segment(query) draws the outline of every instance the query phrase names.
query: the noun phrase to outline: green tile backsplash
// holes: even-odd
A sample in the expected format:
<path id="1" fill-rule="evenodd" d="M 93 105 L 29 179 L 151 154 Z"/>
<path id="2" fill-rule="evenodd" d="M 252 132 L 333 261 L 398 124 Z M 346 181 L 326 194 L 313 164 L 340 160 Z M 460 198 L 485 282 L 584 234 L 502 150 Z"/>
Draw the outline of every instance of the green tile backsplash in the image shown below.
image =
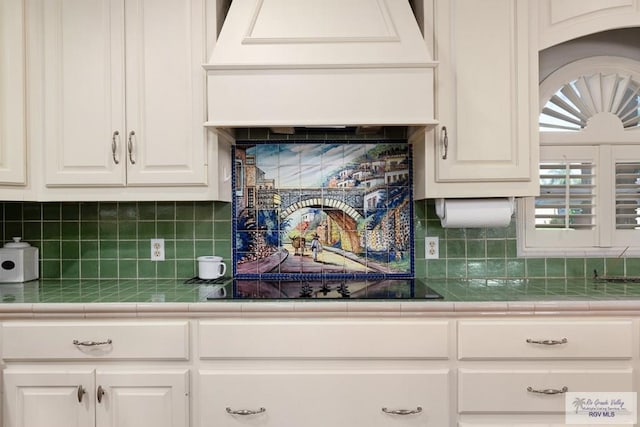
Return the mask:
<path id="1" fill-rule="evenodd" d="M 197 271 L 195 257 L 214 253 L 223 256 L 230 266 L 232 249 L 231 234 L 231 204 L 222 202 L 66 202 L 62 203 L 0 202 L 3 240 L 8 242 L 14 236 L 20 236 L 40 249 L 42 278 L 127 279 L 185 279 L 195 276 Z M 518 258 L 516 254 L 516 228 L 514 219 L 508 228 L 492 229 L 443 229 L 435 212 L 433 200 L 415 201 L 414 242 L 416 276 L 437 279 L 502 279 L 543 278 L 556 279 L 591 278 L 595 269 L 600 275 L 617 276 L 640 276 L 640 258 Z M 424 260 L 424 236 L 439 236 L 440 258 L 436 260 Z M 165 238 L 165 261 L 150 261 L 150 238 Z"/>
<path id="2" fill-rule="evenodd" d="M 222 256 L 231 266 L 232 238 L 231 204 L 222 202 L 199 202 L 66 202 L 62 203 L 0 202 L 3 240 L 8 241 L 14 236 L 20 236 L 41 250 L 41 277 L 56 279 L 186 279 L 196 275 L 196 256 L 214 254 Z M 432 199 L 414 202 L 414 256 L 416 277 L 438 279 L 549 279 L 554 280 L 591 278 L 595 269 L 602 276 L 640 276 L 640 258 L 517 258 L 515 218 L 508 228 L 442 229 Z M 236 138 L 240 140 L 295 140 L 403 139 L 408 135 L 405 127 L 383 127 L 376 133 L 370 129 L 363 133 L 355 129 L 296 129 L 295 135 L 277 134 L 263 128 L 236 128 Z M 425 260 L 425 236 L 439 236 L 440 259 Z M 150 261 L 150 242 L 152 238 L 165 238 L 165 261 Z"/>
<path id="3" fill-rule="evenodd" d="M 432 200 L 416 201 L 414 210 L 415 260 L 416 276 L 438 279 L 508 279 L 531 278 L 560 279 L 587 279 L 593 277 L 595 269 L 600 276 L 640 276 L 640 258 L 517 258 L 516 225 L 515 218 L 508 228 L 453 229 L 443 229 L 435 212 L 435 206 Z M 439 236 L 440 258 L 436 260 L 424 259 L 425 245 L 424 236 Z"/>
<path id="4" fill-rule="evenodd" d="M 127 279 L 186 279 L 196 275 L 196 257 L 209 254 L 222 255 L 230 265 L 231 258 L 231 204 L 221 202 L 75 202 L 55 203 L 6 202 L 0 203 L 2 218 L 2 235 L 5 242 L 18 235 L 40 249 L 42 278 Z M 516 229 L 514 220 L 508 228 L 492 229 L 442 229 L 432 200 L 415 201 L 415 269 L 417 277 L 440 279 L 591 278 L 595 269 L 600 275 L 617 276 L 640 276 L 640 258 L 518 258 L 516 254 Z M 440 240 L 440 259 L 428 260 L 424 257 L 424 236 L 437 236 Z M 152 238 L 165 238 L 165 261 L 150 261 L 150 242 Z"/>
<path id="5" fill-rule="evenodd" d="M 8 202 L 0 203 L 2 216 L 2 235 L 5 242 L 17 235 L 40 249 L 41 267 L 41 278 L 123 279 L 139 279 L 160 278 L 181 279 L 196 276 L 196 256 L 216 254 L 222 256 L 229 263 L 231 259 L 231 204 L 222 202 L 74 202 L 54 203 Z M 165 238 L 165 261 L 150 261 L 150 242 L 152 238 Z"/>

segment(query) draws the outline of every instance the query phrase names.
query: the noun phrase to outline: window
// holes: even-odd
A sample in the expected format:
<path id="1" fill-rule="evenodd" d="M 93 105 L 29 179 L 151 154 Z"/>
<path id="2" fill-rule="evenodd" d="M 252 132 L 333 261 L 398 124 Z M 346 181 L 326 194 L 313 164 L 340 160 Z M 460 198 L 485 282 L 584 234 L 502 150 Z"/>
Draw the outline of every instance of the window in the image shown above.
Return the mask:
<path id="1" fill-rule="evenodd" d="M 235 163 L 235 175 L 237 182 L 235 183 L 236 189 L 236 197 L 240 197 L 244 196 L 244 168 L 242 160 L 236 158 Z"/>
<path id="2" fill-rule="evenodd" d="M 595 57 L 570 63 L 549 76 L 540 86 L 542 106 L 540 117 L 540 196 L 519 202 L 519 251 L 524 256 L 597 256 L 640 255 L 640 63 L 623 58 Z"/>
<path id="3" fill-rule="evenodd" d="M 640 229 L 640 210 L 638 196 L 640 193 L 640 162 L 621 162 L 616 164 L 615 182 L 616 226 L 616 230 L 635 230 Z"/>
<path id="4" fill-rule="evenodd" d="M 540 165 L 540 197 L 535 198 L 535 229 L 564 229 L 569 228 L 575 230 L 591 230 L 595 228 L 595 163 L 590 160 L 570 160 L 566 159 L 561 161 L 543 161 Z"/>

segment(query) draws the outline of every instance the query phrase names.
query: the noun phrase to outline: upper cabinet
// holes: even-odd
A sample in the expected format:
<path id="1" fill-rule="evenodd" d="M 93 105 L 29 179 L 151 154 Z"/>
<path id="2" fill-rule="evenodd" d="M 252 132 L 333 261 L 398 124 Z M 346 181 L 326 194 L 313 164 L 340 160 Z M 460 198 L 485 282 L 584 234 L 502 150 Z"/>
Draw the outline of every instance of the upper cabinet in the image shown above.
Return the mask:
<path id="1" fill-rule="evenodd" d="M 1 0 L 0 5 L 0 185 L 20 185 L 25 183 L 26 159 L 25 97 L 25 44 L 24 21 L 24 5 L 23 0 Z"/>
<path id="2" fill-rule="evenodd" d="M 202 65 L 205 53 L 204 0 L 46 0 L 44 4 L 43 73 L 43 131 L 45 182 L 46 187 L 73 186 L 190 186 L 207 184 L 206 132 L 203 127 L 205 86 Z"/>
<path id="3" fill-rule="evenodd" d="M 540 0 L 535 2 L 539 4 L 539 20 L 538 43 L 541 50 L 575 38 L 607 30 L 619 28 L 636 27 L 640 26 L 640 2 L 636 0 L 618 0 L 596 1 L 572 0 Z"/>
<path id="4" fill-rule="evenodd" d="M 416 168 L 414 181 L 416 198 L 435 197 L 479 197 L 537 195 L 538 129 L 537 123 L 538 109 L 536 14 L 535 2 L 523 0 L 488 0 L 480 2 L 476 0 L 436 0 L 433 11 L 434 51 L 438 64 L 436 91 L 436 114 L 439 125 L 424 131 L 417 131 L 413 135 Z M 430 8 L 425 8 L 425 14 L 431 13 Z M 432 31 L 425 25 L 425 32 Z"/>

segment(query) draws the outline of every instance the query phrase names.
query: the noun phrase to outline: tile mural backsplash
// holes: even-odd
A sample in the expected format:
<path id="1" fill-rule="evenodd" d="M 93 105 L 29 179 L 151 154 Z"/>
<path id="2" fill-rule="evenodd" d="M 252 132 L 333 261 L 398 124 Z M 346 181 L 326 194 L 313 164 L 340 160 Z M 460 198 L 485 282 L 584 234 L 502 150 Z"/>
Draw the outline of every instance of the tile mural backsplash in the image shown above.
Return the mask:
<path id="1" fill-rule="evenodd" d="M 234 200 L 234 270 L 236 276 L 285 277 L 289 279 L 303 276 L 332 277 L 344 276 L 353 277 L 412 277 L 412 242 L 411 157 L 407 141 L 348 141 L 328 140 L 321 143 L 304 141 L 258 142 L 237 142 L 235 147 Z"/>

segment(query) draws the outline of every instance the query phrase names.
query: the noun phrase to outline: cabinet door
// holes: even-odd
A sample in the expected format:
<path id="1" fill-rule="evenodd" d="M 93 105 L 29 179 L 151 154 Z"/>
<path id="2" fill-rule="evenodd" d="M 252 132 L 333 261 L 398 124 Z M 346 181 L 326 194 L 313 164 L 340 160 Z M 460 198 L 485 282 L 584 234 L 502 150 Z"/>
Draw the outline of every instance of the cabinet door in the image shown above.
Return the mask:
<path id="1" fill-rule="evenodd" d="M 25 152 L 26 146 L 25 123 L 25 67 L 24 7 L 23 0 L 1 0 L 0 5 L 0 184 L 25 184 Z"/>
<path id="2" fill-rule="evenodd" d="M 203 0 L 127 0 L 126 5 L 126 65 L 127 95 L 126 93 L 128 158 L 127 185 L 173 185 L 206 184 L 206 169 L 204 116 L 204 72 L 202 65 L 204 58 L 204 9 Z"/>
<path id="3" fill-rule="evenodd" d="M 437 30 L 436 49 L 439 62 L 437 100 L 440 124 L 435 134 L 439 140 L 435 147 L 436 182 L 529 181 L 537 172 L 537 50 L 529 32 L 535 15 L 534 2 L 523 0 L 443 0 L 436 3 Z M 448 148 L 444 143 L 446 129 Z"/>
<path id="4" fill-rule="evenodd" d="M 250 425 L 270 426 L 341 427 L 365 426 L 369 427 L 386 426 L 449 426 L 449 379 L 447 370 L 269 370 L 253 369 L 249 370 L 204 370 L 200 374 L 199 407 L 199 426 L 223 426 L 228 427 Z M 391 413 L 394 411 L 416 411 L 416 413 Z"/>
<path id="5" fill-rule="evenodd" d="M 129 426 L 144 427 L 189 427 L 188 414 L 189 407 L 188 400 L 189 387 L 187 370 L 136 371 L 108 371 L 96 370 L 96 387 L 104 392 L 96 406 L 96 427 L 125 427 Z"/>
<path id="6" fill-rule="evenodd" d="M 44 131 L 46 186 L 85 185 L 125 185 L 124 153 L 124 78 L 123 2 L 116 0 L 49 0 L 44 3 Z"/>
<path id="7" fill-rule="evenodd" d="M 69 369 L 35 370 L 37 368 L 20 370 L 9 368 L 3 372 L 4 386 L 4 405 L 3 423 L 4 427 L 92 427 L 94 422 L 94 378 L 92 370 L 76 369 Z M 79 394 L 79 386 L 86 392 Z"/>

